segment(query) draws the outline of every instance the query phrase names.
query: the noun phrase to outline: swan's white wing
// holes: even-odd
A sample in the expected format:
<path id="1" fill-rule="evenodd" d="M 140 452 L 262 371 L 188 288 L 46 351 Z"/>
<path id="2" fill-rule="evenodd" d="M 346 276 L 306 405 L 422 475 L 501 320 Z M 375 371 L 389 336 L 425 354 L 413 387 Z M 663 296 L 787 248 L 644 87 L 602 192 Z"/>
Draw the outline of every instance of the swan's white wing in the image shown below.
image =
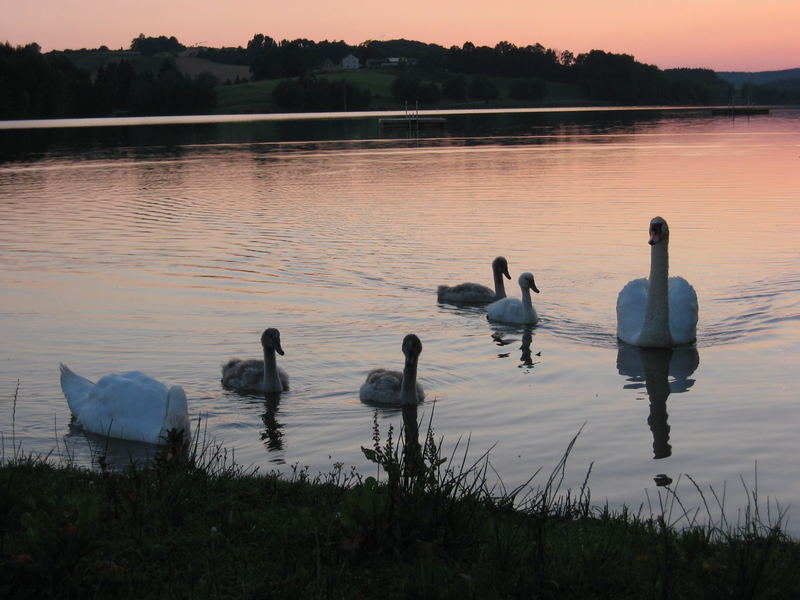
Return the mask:
<path id="1" fill-rule="evenodd" d="M 76 418 L 77 424 L 92 432 L 113 437 L 155 443 L 161 443 L 160 436 L 165 417 L 166 409 L 167 389 L 165 385 L 139 371 L 103 376 L 93 389 L 84 407 Z"/>
<path id="2" fill-rule="evenodd" d="M 509 303 L 513 303 L 516 299 L 508 298 L 503 298 L 490 304 L 487 309 L 487 319 L 494 321 L 503 321 L 507 314 L 509 309 Z"/>
<path id="3" fill-rule="evenodd" d="M 95 384 L 89 380 L 76 374 L 64 364 L 60 364 L 60 379 L 61 387 L 71 412 L 76 417 L 81 412 Z"/>
<path id="4" fill-rule="evenodd" d="M 688 344 L 696 342 L 696 327 L 698 319 L 698 302 L 696 293 L 693 287 L 682 277 L 669 277 L 669 311 L 670 331 L 673 342 L 677 345 Z"/>
<path id="5" fill-rule="evenodd" d="M 522 302 L 516 298 L 504 298 L 491 303 L 487 309 L 487 318 L 492 321 L 510 323 L 518 323 L 522 317 Z"/>
<path id="6" fill-rule="evenodd" d="M 623 341 L 632 344 L 636 344 L 639 338 L 643 324 L 649 282 L 647 278 L 641 278 L 628 282 L 620 292 L 618 296 L 616 309 L 617 313 L 617 337 Z"/>

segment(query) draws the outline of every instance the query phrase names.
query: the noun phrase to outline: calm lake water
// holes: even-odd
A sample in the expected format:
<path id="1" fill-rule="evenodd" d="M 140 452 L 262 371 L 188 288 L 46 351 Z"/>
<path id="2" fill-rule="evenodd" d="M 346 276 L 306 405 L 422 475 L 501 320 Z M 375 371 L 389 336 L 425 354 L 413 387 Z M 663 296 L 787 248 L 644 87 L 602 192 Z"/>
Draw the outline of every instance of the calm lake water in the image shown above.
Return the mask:
<path id="1" fill-rule="evenodd" d="M 27 451 L 72 456 L 80 464 L 91 465 L 92 449 L 104 443 L 69 428 L 70 415 L 59 386 L 58 362 L 93 380 L 109 372 L 138 369 L 186 389 L 192 416 L 242 464 L 288 471 L 293 465 L 327 473 L 336 461 L 374 475 L 359 448 L 370 445 L 375 414 L 383 432 L 402 423 L 399 410 L 364 405 L 357 394 L 366 372 L 375 367 L 402 368 L 401 338 L 413 331 L 423 342 L 419 373 L 428 395 L 418 414 L 427 421 L 435 402 L 434 427 L 448 451 L 463 437 L 476 457 L 488 448 L 497 477 L 510 489 L 543 468 L 534 485 L 555 467 L 572 437 L 583 427 L 569 460 L 564 487 L 578 488 L 592 464 L 589 482 L 594 502 L 649 510 L 668 496 L 653 478 L 665 473 L 687 509 L 703 506 L 686 476 L 723 496 L 729 520 L 736 520 L 755 488 L 762 508 L 776 500 L 792 514 L 800 504 L 798 465 L 800 414 L 800 201 L 800 111 L 773 110 L 771 115 L 733 119 L 700 112 L 616 111 L 453 116 L 445 130 L 411 137 L 381 134 L 374 118 L 0 130 L 0 332 L 0 431 L 7 456 L 14 440 Z M 700 304 L 697 347 L 655 354 L 619 345 L 615 338 L 615 302 L 622 285 L 649 272 L 648 223 L 657 214 L 671 225 L 671 274 L 685 276 L 696 288 Z M 481 309 L 437 304 L 435 286 L 469 281 L 491 284 L 490 261 L 501 254 L 510 264 L 509 295 L 518 296 L 518 273 L 532 270 L 541 293 L 533 298 L 542 322 L 533 329 L 492 326 Z M 229 356 L 259 357 L 259 333 L 266 327 L 279 327 L 292 387 L 276 404 L 221 389 L 220 366 Z M 150 449 L 114 442 L 106 450 L 119 464 Z M 800 519 L 793 517 L 788 530 L 800 533 Z"/>

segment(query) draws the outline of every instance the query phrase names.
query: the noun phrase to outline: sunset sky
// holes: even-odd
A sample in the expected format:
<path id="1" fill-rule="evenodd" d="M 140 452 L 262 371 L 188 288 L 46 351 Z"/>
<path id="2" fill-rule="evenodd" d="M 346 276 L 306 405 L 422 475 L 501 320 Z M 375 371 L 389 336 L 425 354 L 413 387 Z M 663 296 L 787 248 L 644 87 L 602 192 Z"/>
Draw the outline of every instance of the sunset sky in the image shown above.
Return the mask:
<path id="1" fill-rule="evenodd" d="M 353 45 L 369 39 L 383 40 L 403 38 L 449 46 L 469 41 L 477 45 L 493 45 L 504 40 L 521 46 L 538 43 L 557 50 L 569 50 L 576 54 L 594 49 L 634 55 L 637 60 L 662 67 L 706 67 L 718 70 L 759 71 L 800 67 L 800 2 L 796 0 L 615 0 L 607 3 L 594 0 L 406 0 L 396 3 L 356 0 L 333 2 L 329 0 L 156 0 L 32 0 L 0 0 L 0 40 L 16 45 L 38 42 L 44 50 L 94 48 L 104 44 L 113 49 L 126 48 L 140 32 L 148 36 L 175 35 L 184 45 L 243 46 L 258 32 L 278 39 L 342 40 Z"/>

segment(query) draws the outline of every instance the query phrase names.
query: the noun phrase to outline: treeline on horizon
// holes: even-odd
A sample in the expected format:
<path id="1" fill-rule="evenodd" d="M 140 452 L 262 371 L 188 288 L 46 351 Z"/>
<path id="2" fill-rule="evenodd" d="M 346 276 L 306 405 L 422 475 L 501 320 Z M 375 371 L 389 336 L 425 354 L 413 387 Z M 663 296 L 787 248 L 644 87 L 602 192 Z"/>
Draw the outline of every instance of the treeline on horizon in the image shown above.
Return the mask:
<path id="1" fill-rule="evenodd" d="M 245 47 L 199 48 L 195 55 L 213 62 L 247 66 L 253 80 L 282 79 L 273 92 L 273 100 L 282 110 L 341 110 L 343 97 L 349 110 L 370 107 L 370 91 L 345 80 L 332 81 L 318 74 L 330 70 L 349 54 L 355 55 L 364 66 L 370 59 L 402 58 L 392 89 L 394 101 L 419 101 L 427 108 L 444 101 L 455 103 L 468 100 L 490 102 L 501 95 L 492 78 L 511 78 L 506 95 L 513 101 L 538 102 L 544 98 L 548 83 L 576 84 L 590 101 L 598 104 L 643 105 L 693 105 L 728 104 L 735 89 L 709 69 L 662 69 L 636 61 L 632 56 L 595 50 L 575 56 L 569 51 L 558 52 L 538 44 L 521 47 L 503 41 L 492 47 L 466 43 L 448 48 L 409 40 L 367 41 L 353 47 L 342 41 L 277 40 L 257 33 Z M 208 72 L 192 78 L 178 70 L 173 58 L 187 48 L 174 37 L 147 37 L 141 34 L 130 43 L 132 53 L 163 59 L 157 72 L 137 71 L 125 57 L 106 62 L 94 72 L 76 67 L 69 57 L 72 52 L 111 53 L 105 45 L 95 50 L 42 52 L 37 43 L 14 47 L 7 43 L 0 45 L 0 119 L 108 116 L 116 114 L 149 115 L 206 113 L 214 110 L 216 103 L 215 87 L 221 83 Z M 800 101 L 800 90 L 790 87 L 775 90 L 767 86 L 748 86 L 747 91 L 750 101 L 765 103 Z"/>
<path id="2" fill-rule="evenodd" d="M 38 43 L 15 48 L 6 43 L 0 46 L 0 89 L 5 90 L 0 96 L 0 118 L 7 119 L 109 116 L 118 113 L 142 115 L 193 114 L 205 112 L 215 106 L 217 81 L 207 73 L 193 78 L 180 72 L 172 60 L 164 60 L 156 73 L 136 72 L 127 60 L 112 61 L 100 67 L 94 76 L 87 70 L 76 67 L 63 52 L 42 54 Z"/>

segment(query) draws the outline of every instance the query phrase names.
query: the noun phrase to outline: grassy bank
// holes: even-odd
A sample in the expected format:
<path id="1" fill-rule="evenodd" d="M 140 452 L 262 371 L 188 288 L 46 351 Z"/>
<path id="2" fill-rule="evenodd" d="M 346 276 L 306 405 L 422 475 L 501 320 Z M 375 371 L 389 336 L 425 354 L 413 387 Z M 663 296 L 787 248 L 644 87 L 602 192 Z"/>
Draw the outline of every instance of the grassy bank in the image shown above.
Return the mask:
<path id="1" fill-rule="evenodd" d="M 336 467 L 331 473 L 312 478 L 300 469 L 288 476 L 260 475 L 236 466 L 221 448 L 166 449 L 147 467 L 132 466 L 122 472 L 109 471 L 100 455 L 96 471 L 48 464 L 42 459 L 22 456 L 19 451 L 0 466 L 0 595 L 5 598 L 74 597 L 157 598 L 219 597 L 224 598 L 772 598 L 793 598 L 800 594 L 800 545 L 752 519 L 736 530 L 723 531 L 710 526 L 678 531 L 659 518 L 653 520 L 591 507 L 587 486 L 572 494 L 558 491 L 567 455 L 540 487 L 499 492 L 487 486 L 488 457 L 468 463 L 465 456 L 442 458 L 430 430 L 421 447 L 411 426 L 399 445 L 390 429 L 382 442 L 376 426 L 372 443 L 363 453 L 381 468 L 380 480 Z"/>

